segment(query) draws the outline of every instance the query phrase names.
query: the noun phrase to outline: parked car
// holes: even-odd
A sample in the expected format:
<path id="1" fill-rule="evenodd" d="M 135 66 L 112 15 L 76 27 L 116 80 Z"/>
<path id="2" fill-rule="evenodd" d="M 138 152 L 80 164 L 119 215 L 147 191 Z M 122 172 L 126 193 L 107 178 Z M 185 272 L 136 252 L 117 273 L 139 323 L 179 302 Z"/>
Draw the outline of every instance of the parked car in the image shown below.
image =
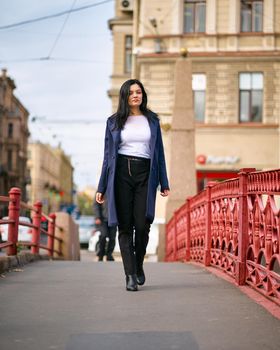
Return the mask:
<path id="1" fill-rule="evenodd" d="M 80 216 L 80 218 L 74 221 L 79 225 L 79 237 L 80 245 L 83 246 L 88 246 L 90 238 L 92 234 L 95 230 L 95 220 L 94 216 Z"/>
<path id="2" fill-rule="evenodd" d="M 32 238 L 31 232 L 31 228 L 25 226 L 19 225 L 18 236 L 18 241 L 25 241 L 30 242 Z M 0 227 L 0 235 L 2 239 L 3 242 L 6 242 L 8 239 L 8 224 L 1 224 Z M 31 223 L 31 219 L 28 217 L 19 216 L 19 221 L 22 222 Z M 10 218 L 8 217 L 3 217 L 2 220 L 7 220 Z"/>

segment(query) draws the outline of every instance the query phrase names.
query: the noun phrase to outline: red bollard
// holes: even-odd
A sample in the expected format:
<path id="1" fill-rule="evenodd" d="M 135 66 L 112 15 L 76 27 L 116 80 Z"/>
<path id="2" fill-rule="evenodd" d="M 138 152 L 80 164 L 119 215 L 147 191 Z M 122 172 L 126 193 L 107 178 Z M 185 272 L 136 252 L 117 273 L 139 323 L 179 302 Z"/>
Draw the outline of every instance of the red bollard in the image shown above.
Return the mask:
<path id="1" fill-rule="evenodd" d="M 9 196 L 11 200 L 9 203 L 8 213 L 9 219 L 13 220 L 14 222 L 8 224 L 8 241 L 12 242 L 13 244 L 14 245 L 8 247 L 7 255 L 16 255 L 17 253 L 18 232 L 19 220 L 20 203 L 21 199 L 21 191 L 19 188 L 13 187 L 9 192 Z"/>
<path id="2" fill-rule="evenodd" d="M 48 222 L 48 234 L 49 232 L 48 239 L 48 244 L 47 242 L 48 250 L 48 254 L 49 256 L 53 256 L 54 245 L 55 227 L 56 215 L 53 213 L 52 213 L 48 216 L 53 220 Z"/>
<path id="3" fill-rule="evenodd" d="M 35 224 L 35 228 L 32 228 L 32 243 L 31 252 L 34 254 L 38 254 L 39 252 L 39 248 L 40 236 L 41 228 L 42 208 L 42 204 L 41 202 L 37 202 L 33 205 L 36 209 L 36 210 L 33 215 L 32 219 L 33 223 L 34 226 Z"/>

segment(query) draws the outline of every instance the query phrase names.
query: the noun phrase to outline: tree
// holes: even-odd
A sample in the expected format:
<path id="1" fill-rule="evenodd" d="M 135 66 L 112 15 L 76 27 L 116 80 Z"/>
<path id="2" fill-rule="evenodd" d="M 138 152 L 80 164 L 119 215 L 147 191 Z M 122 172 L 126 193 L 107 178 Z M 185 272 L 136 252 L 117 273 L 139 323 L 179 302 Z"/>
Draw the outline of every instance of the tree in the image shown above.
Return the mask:
<path id="1" fill-rule="evenodd" d="M 79 192 L 77 196 L 77 199 L 78 207 L 80 211 L 81 215 L 93 215 L 93 197 L 88 194 L 84 192 Z"/>

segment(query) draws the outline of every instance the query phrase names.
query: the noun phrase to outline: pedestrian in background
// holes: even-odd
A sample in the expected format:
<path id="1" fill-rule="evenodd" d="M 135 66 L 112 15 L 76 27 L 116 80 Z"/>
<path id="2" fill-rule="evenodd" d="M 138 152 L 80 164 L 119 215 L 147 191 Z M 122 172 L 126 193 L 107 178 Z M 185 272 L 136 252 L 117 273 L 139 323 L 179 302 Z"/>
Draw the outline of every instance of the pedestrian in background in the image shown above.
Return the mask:
<path id="1" fill-rule="evenodd" d="M 157 188 L 160 183 L 162 196 L 169 196 L 169 187 L 166 170 L 165 159 L 159 120 L 156 114 L 147 108 L 147 95 L 140 80 L 130 79 L 121 86 L 117 112 L 108 118 L 106 128 L 103 165 L 96 196 L 97 203 L 103 203 L 105 191 L 108 202 L 108 225 L 118 225 L 119 242 L 126 278 L 126 290 L 131 291 L 138 291 L 138 286 L 145 283 L 145 276 L 143 264 L 149 237 L 150 226 L 153 221 L 155 213 L 155 204 Z"/>
<path id="2" fill-rule="evenodd" d="M 95 200 L 93 205 L 94 209 L 95 221 L 96 229 L 100 231 L 99 241 L 98 244 L 99 248 L 97 253 L 98 261 L 103 261 L 104 256 L 106 255 L 106 261 L 114 261 L 113 252 L 115 247 L 116 233 L 117 228 L 116 225 L 112 226 L 108 226 L 108 204 L 106 199 L 104 196 L 104 203 L 99 203 Z M 106 241 L 108 237 L 108 242 Z"/>

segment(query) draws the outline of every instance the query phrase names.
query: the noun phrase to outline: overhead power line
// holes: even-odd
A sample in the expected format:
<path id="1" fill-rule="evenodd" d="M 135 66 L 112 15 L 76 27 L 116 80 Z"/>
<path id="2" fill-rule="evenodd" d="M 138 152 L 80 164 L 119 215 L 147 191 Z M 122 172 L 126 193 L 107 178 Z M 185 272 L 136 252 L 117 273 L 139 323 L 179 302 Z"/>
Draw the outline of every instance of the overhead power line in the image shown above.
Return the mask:
<path id="1" fill-rule="evenodd" d="M 33 116 L 30 121 L 33 123 L 36 122 L 54 124 L 89 124 L 104 123 L 104 120 L 96 119 L 58 119 L 60 118 L 52 119 L 47 119 L 44 117 L 37 116 Z"/>
<path id="2" fill-rule="evenodd" d="M 74 0 L 68 13 L 66 16 L 61 28 L 55 39 L 55 40 L 52 46 L 48 55 L 48 57 L 51 57 L 52 54 L 61 36 L 63 31 L 70 16 L 71 12 L 73 9 L 77 0 Z"/>
<path id="3" fill-rule="evenodd" d="M 57 61 L 68 62 L 87 63 L 92 63 L 107 64 L 111 64 L 112 62 L 107 61 L 84 59 L 77 58 L 57 57 L 36 57 L 32 58 L 28 57 L 30 58 L 12 59 L 6 59 L 0 60 L 0 63 L 25 63 L 30 62 L 49 61 Z"/>
<path id="4" fill-rule="evenodd" d="M 81 11 L 107 3 L 114 1 L 115 0 L 104 0 L 96 3 L 83 6 L 73 9 L 67 10 L 54 14 L 40 17 L 11 24 L 2 26 L 0 26 L 0 30 L 3 30 L 12 28 L 37 22 L 47 20 L 53 18 L 62 16 L 67 15 L 67 14 Z"/>

